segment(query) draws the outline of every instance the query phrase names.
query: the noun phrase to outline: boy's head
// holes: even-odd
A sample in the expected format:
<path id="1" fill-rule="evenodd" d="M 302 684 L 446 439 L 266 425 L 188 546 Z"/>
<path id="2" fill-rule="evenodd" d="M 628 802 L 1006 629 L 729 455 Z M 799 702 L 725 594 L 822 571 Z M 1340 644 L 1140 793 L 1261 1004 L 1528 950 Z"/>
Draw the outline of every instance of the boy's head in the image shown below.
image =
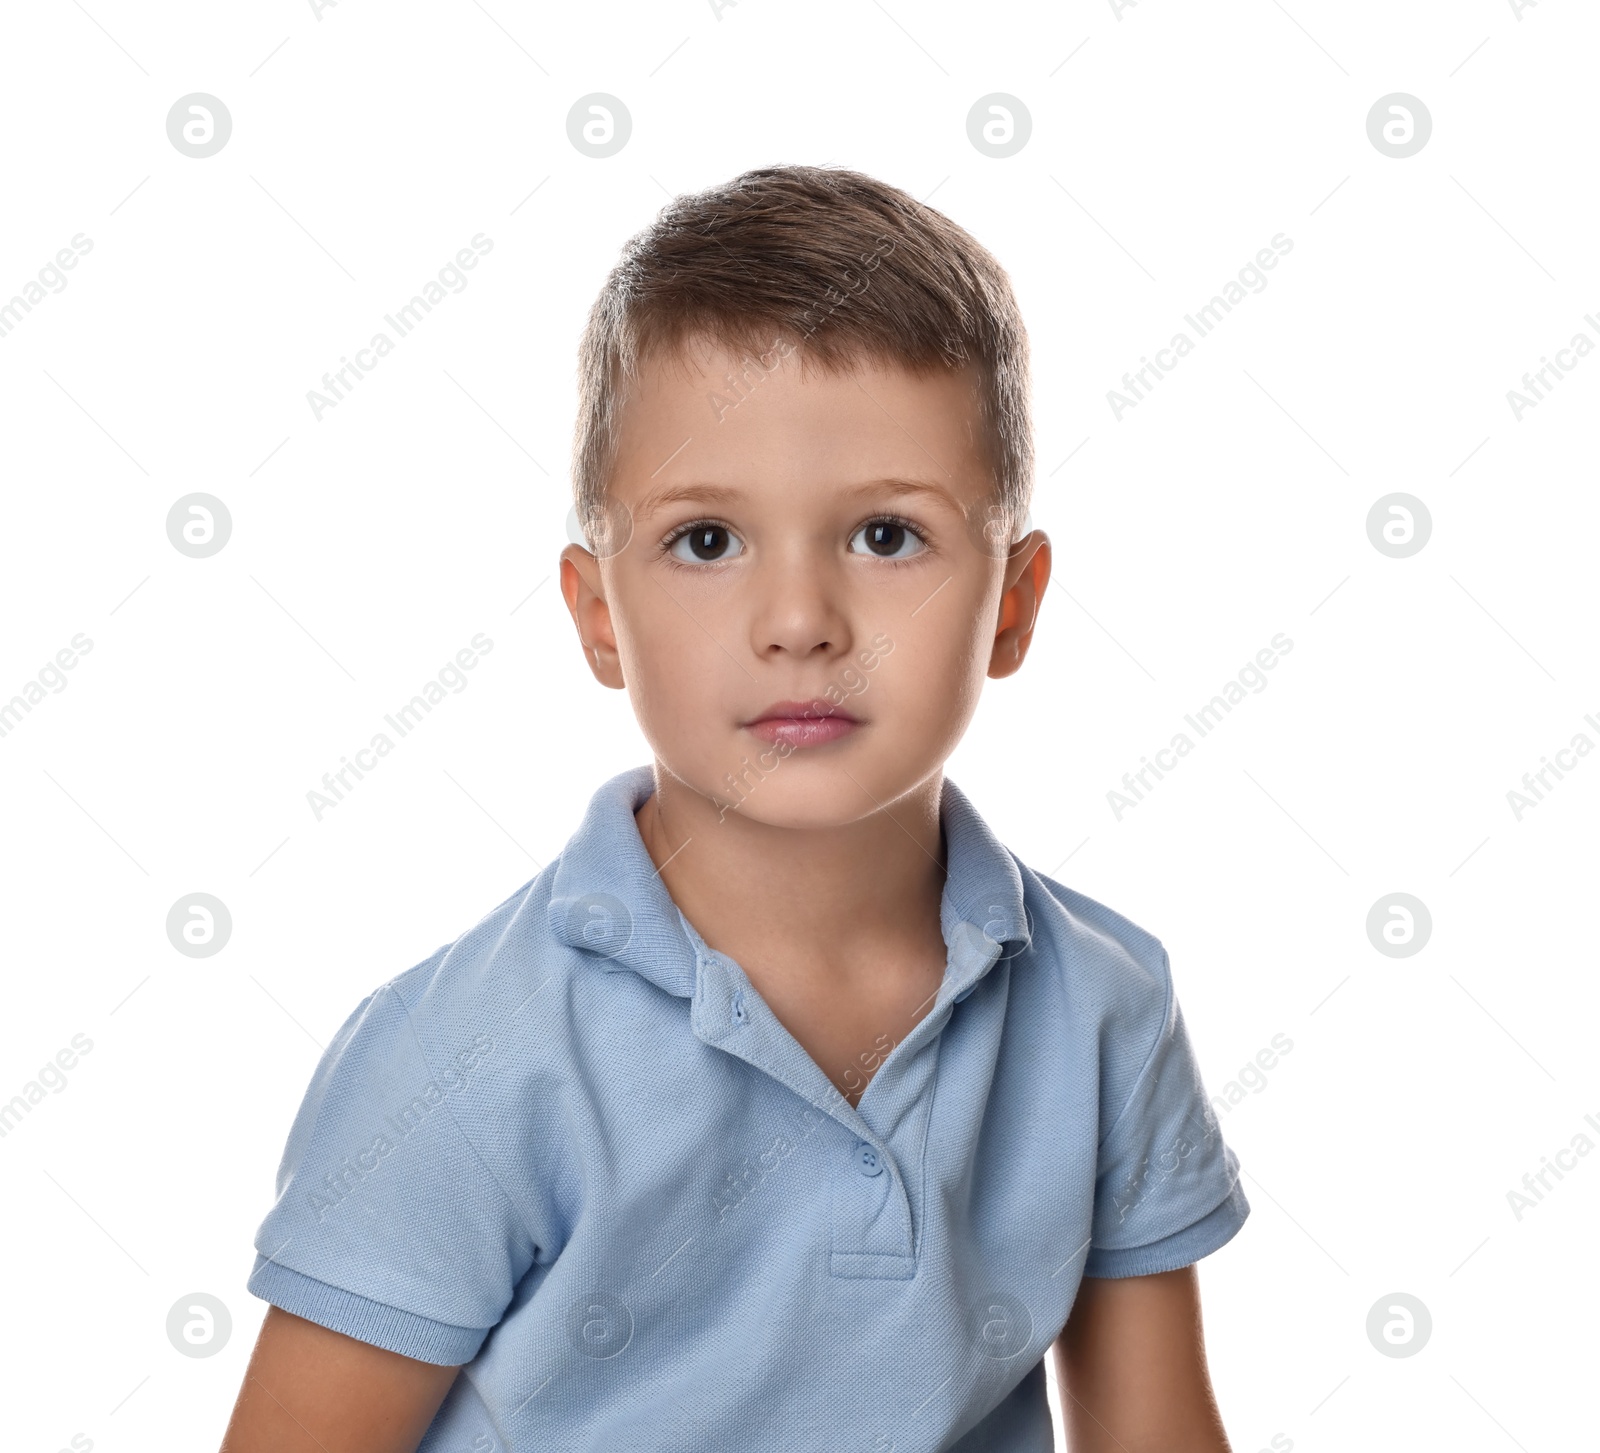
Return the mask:
<path id="1" fill-rule="evenodd" d="M 592 309 L 580 352 L 580 407 L 574 447 L 575 506 L 589 546 L 563 551 L 562 587 L 596 677 L 629 691 L 641 726 L 665 769 L 720 807 L 772 825 L 820 826 L 852 821 L 901 797 L 940 768 L 972 717 L 984 675 L 1004 676 L 1021 665 L 1050 563 L 1042 533 L 1024 533 L 1033 470 L 1026 335 L 1004 271 L 966 231 L 903 192 L 854 171 L 783 166 L 748 172 L 724 186 L 678 199 L 628 245 Z"/>

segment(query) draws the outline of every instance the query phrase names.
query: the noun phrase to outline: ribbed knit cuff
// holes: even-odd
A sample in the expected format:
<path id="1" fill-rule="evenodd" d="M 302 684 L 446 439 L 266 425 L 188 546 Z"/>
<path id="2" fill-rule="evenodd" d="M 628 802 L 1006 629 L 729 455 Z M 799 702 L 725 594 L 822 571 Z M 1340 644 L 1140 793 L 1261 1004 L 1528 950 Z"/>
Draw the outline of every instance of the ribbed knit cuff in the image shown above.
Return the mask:
<path id="1" fill-rule="evenodd" d="M 1251 1209 L 1240 1182 L 1236 1180 L 1228 1195 L 1215 1209 L 1189 1227 L 1148 1245 L 1126 1249 L 1091 1248 L 1083 1272 L 1084 1277 L 1115 1278 L 1161 1273 L 1187 1266 L 1225 1245 L 1241 1228 Z"/>
<path id="2" fill-rule="evenodd" d="M 492 1328 L 457 1327 L 389 1306 L 310 1278 L 258 1253 L 246 1287 L 252 1294 L 291 1313 L 364 1342 L 429 1363 L 456 1367 L 471 1361 Z"/>

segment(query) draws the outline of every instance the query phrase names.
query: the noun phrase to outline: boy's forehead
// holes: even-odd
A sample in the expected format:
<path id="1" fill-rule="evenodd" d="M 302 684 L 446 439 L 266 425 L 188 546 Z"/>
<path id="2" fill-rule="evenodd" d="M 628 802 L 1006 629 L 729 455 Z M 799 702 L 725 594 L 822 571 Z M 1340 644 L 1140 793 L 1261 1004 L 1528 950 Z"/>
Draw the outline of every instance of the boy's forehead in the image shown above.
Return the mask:
<path id="1" fill-rule="evenodd" d="M 614 488 L 642 503 L 688 481 L 735 484 L 752 476 L 816 485 L 825 477 L 845 487 L 890 480 L 922 481 L 944 488 L 959 503 L 987 494 L 993 487 L 993 465 L 981 412 L 975 369 L 921 371 L 865 357 L 833 369 L 775 345 L 763 353 L 704 344 L 642 359 L 637 382 L 626 389 L 621 410 Z"/>

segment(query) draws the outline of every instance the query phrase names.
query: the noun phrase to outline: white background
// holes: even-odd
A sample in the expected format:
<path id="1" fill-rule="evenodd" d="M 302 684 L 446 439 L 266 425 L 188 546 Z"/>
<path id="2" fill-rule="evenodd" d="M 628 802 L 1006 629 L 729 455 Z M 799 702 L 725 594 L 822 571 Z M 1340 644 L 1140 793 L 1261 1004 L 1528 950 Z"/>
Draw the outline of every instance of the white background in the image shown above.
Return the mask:
<path id="1" fill-rule="evenodd" d="M 4 498 L 0 700 L 20 690 L 79 631 L 93 649 L 0 743 L 7 991 L 0 1027 L 0 1100 L 81 1032 L 94 1047 L 0 1144 L 6 1447 L 48 1453 L 80 1433 L 104 1451 L 215 1447 L 264 1308 L 243 1289 L 285 1134 L 321 1046 L 362 995 L 463 932 L 560 850 L 597 783 L 648 756 L 625 699 L 591 682 L 551 573 L 565 537 L 575 347 L 586 308 L 623 242 L 671 196 L 771 162 L 841 163 L 897 183 L 967 226 L 1009 269 L 1032 336 L 1039 467 L 1032 515 L 1055 543 L 1056 574 L 1026 671 L 990 690 L 949 771 L 1020 856 L 1161 936 L 1213 1092 L 1281 1032 L 1294 1046 L 1223 1122 L 1255 1211 L 1238 1239 L 1201 1265 L 1212 1370 L 1235 1449 L 1570 1449 L 1593 1435 L 1576 1390 L 1593 1370 L 1600 1154 L 1584 1159 L 1518 1220 L 1506 1194 L 1600 1114 L 1592 915 L 1599 760 L 1588 756 L 1518 821 L 1506 793 L 1600 714 L 1593 636 L 1596 356 L 1517 420 L 1505 394 L 1600 311 L 1594 203 L 1596 15 L 1576 0 L 1395 5 L 1308 0 L 1031 6 L 753 0 L 543 8 L 522 0 L 156 5 L 63 2 L 7 10 L 0 298 L 20 290 L 79 232 L 94 248 L 0 343 Z M 479 631 L 494 649 L 447 702 L 319 823 L 305 795 Z M 1294 646 L 1255 694 L 1120 821 L 1106 795 L 1280 631 Z M 1144 401 L 1117 421 L 1105 394 L 1281 231 L 1294 250 Z M 305 395 L 480 231 L 494 250 L 342 403 L 315 420 Z M 235 1325 L 218 1356 L 179 1357 L 164 1334 L 169 1307 L 196 1290 L 222 1298 Z M 591 90 L 623 99 L 634 134 L 617 156 L 595 161 L 568 143 L 566 112 Z M 234 532 L 220 554 L 191 560 L 167 542 L 168 508 L 196 490 L 226 502 Z M 167 910 L 195 891 L 229 906 L 233 937 L 215 958 L 184 958 L 166 940 Z M 1399 1290 L 1427 1304 L 1434 1333 L 1415 1357 L 1380 1357 L 1364 1331 L 1369 1307 Z M 990 91 L 1019 97 L 1034 127 L 1021 153 L 995 161 L 967 141 L 967 110 Z M 234 133 L 214 157 L 180 155 L 164 129 L 173 102 L 201 90 L 226 102 Z M 1399 90 L 1426 103 L 1434 133 L 1409 159 L 1381 155 L 1365 131 L 1373 102 Z M 1420 954 L 1390 959 L 1368 941 L 1368 909 L 1395 891 L 1421 898 L 1434 926 Z M 1369 543 L 1367 511 L 1393 491 L 1421 498 L 1433 518 L 1426 548 L 1396 560 Z"/>

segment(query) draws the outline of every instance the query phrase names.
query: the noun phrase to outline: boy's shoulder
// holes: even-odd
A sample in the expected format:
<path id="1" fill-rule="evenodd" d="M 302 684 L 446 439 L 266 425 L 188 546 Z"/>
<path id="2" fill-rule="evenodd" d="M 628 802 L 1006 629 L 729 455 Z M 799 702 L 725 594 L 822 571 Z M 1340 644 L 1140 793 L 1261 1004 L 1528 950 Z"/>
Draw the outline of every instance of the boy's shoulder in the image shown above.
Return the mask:
<path id="1" fill-rule="evenodd" d="M 1159 1016 L 1168 996 L 1169 981 L 1166 950 L 1159 939 L 1127 916 L 1031 867 L 1011 848 L 970 798 L 947 777 L 942 808 L 948 858 L 945 917 L 962 919 L 985 937 L 1006 940 L 998 961 L 1039 970 L 1025 976 L 1042 988 L 1058 982 L 1065 984 L 1071 1008 L 1082 1012 L 1098 998 L 1125 1009 L 1152 1005 Z"/>
<path id="2" fill-rule="evenodd" d="M 1024 883 L 1024 901 L 1033 937 L 1033 952 L 1047 956 L 1057 969 L 1073 1005 L 1096 1008 L 1104 1019 L 1115 1019 L 1124 1030 L 1132 1030 L 1135 1024 L 1146 1024 L 1153 1036 L 1168 1017 L 1173 995 L 1168 949 L 1158 937 L 1113 908 L 1028 867 L 1013 854 Z"/>
<path id="3" fill-rule="evenodd" d="M 1167 949 L 1160 939 L 1112 908 L 1019 863 L 1033 935 L 1033 952 L 1054 971 L 1034 983 L 1043 1013 L 1056 1015 L 1063 1054 L 1095 1063 L 1098 1084 L 1100 1141 L 1104 1143 L 1135 1101 L 1136 1091 L 1169 1059 L 1173 1048 L 1185 1049 L 1182 1015 L 1174 988 Z"/>
<path id="4" fill-rule="evenodd" d="M 1140 970 L 1156 984 L 1164 984 L 1167 976 L 1167 952 L 1161 939 L 1113 908 L 1028 866 L 1013 853 L 1012 857 L 1023 880 L 1025 903 L 1031 919 L 1042 907 L 1054 925 L 1066 928 L 1080 948 L 1098 953 L 1119 964 Z"/>
<path id="5" fill-rule="evenodd" d="M 1112 954 L 1132 956 L 1139 964 L 1165 964 L 1166 952 L 1160 939 L 1121 913 L 1081 892 L 1029 867 L 1013 855 L 1025 884 L 1025 899 L 1052 899 L 1078 932 L 1092 934 Z"/>
<path id="6" fill-rule="evenodd" d="M 530 995 L 550 986 L 550 977 L 568 971 L 569 954 L 550 932 L 548 917 L 554 862 L 485 913 L 476 923 L 417 963 L 379 984 L 372 993 L 392 992 L 416 1024 L 448 1020 L 469 1009 L 477 1019 L 498 1019 L 519 1009 Z"/>

